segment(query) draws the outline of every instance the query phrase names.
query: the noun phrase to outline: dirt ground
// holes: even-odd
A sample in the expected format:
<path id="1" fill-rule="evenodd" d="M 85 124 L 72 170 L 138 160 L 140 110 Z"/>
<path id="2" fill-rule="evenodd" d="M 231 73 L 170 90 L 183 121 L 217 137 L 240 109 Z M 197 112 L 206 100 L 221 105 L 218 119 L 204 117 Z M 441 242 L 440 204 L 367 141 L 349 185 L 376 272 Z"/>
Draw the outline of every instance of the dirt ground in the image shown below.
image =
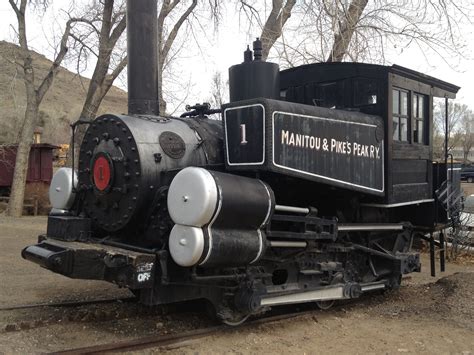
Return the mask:
<path id="1" fill-rule="evenodd" d="M 191 343 L 186 347 L 167 351 L 167 353 L 198 354 L 296 353 L 300 354 L 327 353 L 376 354 L 421 353 L 432 354 L 445 353 L 474 354 L 474 264 L 472 258 L 464 258 L 460 264 L 447 263 L 447 272 L 430 278 L 428 257 L 422 255 L 423 271 L 406 277 L 400 290 L 383 294 L 374 294 L 352 302 L 347 302 L 327 311 L 314 310 L 312 314 L 264 325 L 239 328 Z M 98 304 L 70 307 L 47 307 L 24 310 L 0 311 L 0 353 L 42 353 L 139 337 L 144 335 L 173 333 L 214 324 L 196 305 L 180 305 L 169 307 L 149 308 L 130 302 L 116 302 L 109 304 Z M 37 235 L 45 230 L 46 217 L 30 217 L 15 219 L 0 217 L 0 307 L 30 303 L 71 300 L 99 299 L 131 296 L 128 291 L 103 282 L 71 280 L 43 269 L 20 258 L 20 252 L 23 247 L 36 241 Z M 151 349 L 139 353 L 161 353 L 161 349 Z"/>
<path id="2" fill-rule="evenodd" d="M 461 183 L 461 189 L 464 191 L 464 195 L 467 196 L 474 194 L 474 183 Z"/>

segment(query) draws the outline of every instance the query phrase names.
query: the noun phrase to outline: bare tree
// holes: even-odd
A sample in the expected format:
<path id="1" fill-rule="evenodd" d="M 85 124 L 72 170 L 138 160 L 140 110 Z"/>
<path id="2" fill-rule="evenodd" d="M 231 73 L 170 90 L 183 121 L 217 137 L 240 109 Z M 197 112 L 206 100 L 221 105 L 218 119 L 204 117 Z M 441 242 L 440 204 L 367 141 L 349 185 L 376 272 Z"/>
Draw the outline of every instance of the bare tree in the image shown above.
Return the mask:
<path id="1" fill-rule="evenodd" d="M 461 119 L 461 136 L 460 143 L 462 147 L 463 155 L 463 163 L 468 165 L 469 161 L 469 154 L 471 150 L 474 145 L 474 115 L 472 111 L 467 108 L 464 114 Z"/>
<path id="2" fill-rule="evenodd" d="M 94 70 L 88 87 L 85 101 L 80 116 L 81 119 L 90 120 L 95 117 L 102 101 L 116 79 L 127 65 L 127 60 L 125 48 L 117 48 L 117 44 L 123 33 L 126 27 L 126 19 L 123 1 L 105 0 L 98 2 L 94 2 L 83 9 L 79 10 L 82 15 L 80 24 L 70 36 L 75 40 L 73 47 L 76 56 L 78 72 L 86 68 L 81 68 L 81 63 L 87 63 L 92 55 L 96 58 Z"/>
<path id="3" fill-rule="evenodd" d="M 83 120 L 93 120 L 96 116 L 101 103 L 116 79 L 127 65 L 126 49 L 118 44 L 126 27 L 125 4 L 123 0 L 105 0 L 98 2 L 94 2 L 76 11 L 82 16 L 76 30 L 70 34 L 74 41 L 71 47 L 76 63 L 76 67 L 78 74 L 86 69 L 91 57 L 95 59 L 95 67 L 87 89 L 86 97 L 79 118 Z M 86 126 L 82 125 L 77 130 L 75 138 L 75 157 L 78 162 L 79 146 L 85 133 Z M 68 166 L 72 163 L 72 155 L 68 154 Z"/>
<path id="4" fill-rule="evenodd" d="M 254 0 L 253 1 L 243 0 L 237 0 L 236 3 L 239 8 L 239 12 L 244 14 L 248 24 L 248 32 L 252 32 L 255 25 L 261 28 L 260 38 L 262 42 L 262 59 L 267 60 L 270 50 L 278 39 L 282 36 L 283 28 L 291 16 L 293 8 L 294 8 L 297 0 L 271 0 L 271 6 L 267 5 L 267 1 L 262 2 Z M 261 19 L 260 13 L 265 11 L 269 7 L 270 11 L 267 16 L 264 23 Z"/>
<path id="5" fill-rule="evenodd" d="M 421 0 L 417 1 L 403 0 L 392 1 L 382 0 L 353 0 L 349 1 L 337 0 L 308 0 L 296 4 L 292 12 L 294 21 L 289 21 L 285 28 L 284 39 L 275 43 L 276 50 L 286 66 L 291 66 L 316 62 L 349 60 L 381 63 L 385 61 L 386 50 L 391 49 L 400 52 L 409 47 L 419 47 L 423 53 L 437 54 L 445 60 L 451 56 L 462 56 L 466 43 L 463 37 L 462 23 L 470 24 L 474 8 L 471 1 L 463 0 L 458 1 L 450 0 Z"/>
<path id="6" fill-rule="evenodd" d="M 368 0 L 352 0 L 346 12 L 337 22 L 337 26 L 334 30 L 334 40 L 333 45 L 328 57 L 327 62 L 341 62 L 346 54 L 347 52 L 357 25 L 366 6 L 367 6 Z M 335 15 L 333 18 L 337 18 Z"/>
<path id="7" fill-rule="evenodd" d="M 448 127 L 447 131 L 448 135 L 448 153 L 452 152 L 454 148 L 462 144 L 466 132 L 465 129 L 470 128 L 470 124 L 465 126 L 463 125 L 463 121 L 469 119 L 470 115 L 470 111 L 467 105 L 450 102 L 448 104 Z M 433 114 L 434 118 L 434 135 L 435 133 L 434 148 L 435 152 L 438 152 L 437 157 L 440 158 L 444 157 L 444 137 L 446 130 L 445 105 L 444 101 L 435 106 Z M 436 140 L 436 136 L 440 138 Z"/>
<path id="8" fill-rule="evenodd" d="M 263 50 L 262 51 L 262 59 L 265 60 L 267 59 L 270 51 L 277 39 L 282 35 L 282 31 L 285 24 L 291 16 L 291 12 L 296 3 L 296 0 L 273 0 L 271 10 L 262 29 L 262 32 L 260 36 L 262 43 Z"/>
<path id="9" fill-rule="evenodd" d="M 218 71 L 213 74 L 211 82 L 211 94 L 212 96 L 210 102 L 213 107 L 220 108 L 224 102 L 226 102 L 228 98 L 228 83 L 224 82 L 221 72 Z"/>
<path id="10" fill-rule="evenodd" d="M 197 0 L 192 0 L 187 6 L 185 5 L 186 1 L 176 0 L 164 0 L 159 11 L 158 20 L 158 71 L 159 75 L 158 80 L 158 85 L 160 108 L 160 113 L 164 114 L 166 111 L 166 102 L 163 96 L 163 73 L 166 68 L 176 56 L 170 55 L 170 51 L 182 26 L 188 19 L 198 4 Z"/>
<path id="11" fill-rule="evenodd" d="M 25 187 L 28 165 L 29 154 L 33 138 L 33 132 L 37 119 L 40 105 L 45 95 L 51 86 L 61 64 L 68 50 L 67 43 L 71 28 L 78 19 L 70 18 L 66 23 L 64 32 L 61 38 L 60 46 L 51 66 L 46 75 L 41 81 L 37 81 L 35 77 L 35 70 L 32 55 L 29 50 L 26 32 L 26 13 L 28 1 L 24 0 L 17 1 L 13 0 L 9 0 L 10 5 L 16 16 L 18 23 L 18 39 L 21 49 L 21 56 L 20 60 L 17 64 L 22 67 L 26 92 L 26 108 L 23 123 L 21 126 L 12 185 L 9 204 L 7 211 L 7 215 L 18 217 L 22 215 Z M 37 5 L 47 6 L 47 0 L 39 0 L 32 4 L 32 6 Z"/>
<path id="12" fill-rule="evenodd" d="M 119 41 L 124 39 L 122 35 L 126 27 L 125 4 L 124 0 L 105 0 L 89 6 L 79 12 L 86 14 L 81 21 L 81 29 L 71 34 L 75 41 L 75 49 L 78 71 L 86 69 L 81 63 L 87 63 L 91 56 L 96 58 L 95 65 L 80 118 L 87 120 L 91 120 L 95 118 L 102 101 L 116 79 L 127 65 L 126 49 Z M 163 74 L 168 65 L 176 58 L 176 53 L 171 50 L 178 34 L 183 25 L 197 6 L 197 0 L 193 0 L 189 3 L 185 0 L 163 0 L 159 11 L 158 22 L 159 61 L 158 65 L 159 75 L 160 111 L 163 115 L 166 110 L 166 103 L 163 97 Z M 86 128 L 82 126 L 78 130 L 76 138 L 76 149 L 82 140 Z"/>

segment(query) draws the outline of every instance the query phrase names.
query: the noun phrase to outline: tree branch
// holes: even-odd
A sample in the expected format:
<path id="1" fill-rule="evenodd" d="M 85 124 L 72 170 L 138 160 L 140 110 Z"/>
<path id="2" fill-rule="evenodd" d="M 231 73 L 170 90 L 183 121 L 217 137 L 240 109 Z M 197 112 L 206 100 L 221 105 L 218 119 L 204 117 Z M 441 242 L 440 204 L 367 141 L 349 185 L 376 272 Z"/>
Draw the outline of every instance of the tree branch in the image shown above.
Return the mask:
<path id="1" fill-rule="evenodd" d="M 109 39 L 109 43 L 111 47 L 115 47 L 115 45 L 116 43 L 123 33 L 126 27 L 126 16 L 123 16 L 117 26 L 113 29 L 112 34 L 111 34 Z"/>
<path id="2" fill-rule="evenodd" d="M 112 72 L 113 73 L 107 74 L 107 75 L 104 81 L 104 84 L 109 87 L 113 84 L 114 81 L 127 65 L 128 63 L 128 58 L 126 55 L 125 57 L 121 59 L 121 60 Z"/>
<path id="3" fill-rule="evenodd" d="M 344 14 L 344 18 L 340 22 L 338 27 L 338 31 L 334 34 L 334 43 L 331 51 L 327 60 L 327 62 L 341 62 L 347 52 L 349 46 L 356 26 L 366 6 L 367 6 L 368 0 L 352 0 L 349 6 L 348 12 Z"/>
<path id="4" fill-rule="evenodd" d="M 262 54 L 262 59 L 266 60 L 270 51 L 277 39 L 281 36 L 283 27 L 291 15 L 291 11 L 296 3 L 296 0 L 287 0 L 284 6 L 283 4 L 283 0 L 272 0 L 272 9 L 262 30 L 261 39 L 263 47 Z"/>
<path id="5" fill-rule="evenodd" d="M 65 56 L 68 50 L 67 42 L 71 30 L 71 26 L 77 19 L 69 19 L 66 24 L 66 27 L 63 34 L 60 45 L 60 49 L 49 70 L 47 74 L 40 85 L 36 91 L 37 101 L 41 102 L 45 94 L 48 90 L 52 83 L 54 78 L 58 71 L 61 63 Z"/>
<path id="6" fill-rule="evenodd" d="M 179 30 L 184 22 L 195 8 L 197 5 L 197 0 L 193 0 L 191 4 L 188 8 L 180 17 L 173 27 L 173 28 L 168 36 L 162 49 L 160 55 L 166 58 L 173 43 L 179 31 Z"/>

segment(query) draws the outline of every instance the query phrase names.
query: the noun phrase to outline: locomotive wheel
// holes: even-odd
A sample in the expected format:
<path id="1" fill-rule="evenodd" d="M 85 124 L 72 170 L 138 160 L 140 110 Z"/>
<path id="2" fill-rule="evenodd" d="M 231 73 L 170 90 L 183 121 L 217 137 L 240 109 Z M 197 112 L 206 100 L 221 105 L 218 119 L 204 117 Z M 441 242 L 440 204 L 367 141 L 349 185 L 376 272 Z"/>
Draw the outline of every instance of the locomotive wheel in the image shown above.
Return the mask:
<path id="1" fill-rule="evenodd" d="M 243 324 L 250 316 L 250 314 L 233 314 L 230 318 L 222 319 L 221 321 L 225 324 L 231 326 L 237 326 Z"/>
<path id="2" fill-rule="evenodd" d="M 320 310 L 327 310 L 331 308 L 335 303 L 336 300 L 320 300 L 315 302 L 317 306 Z M 336 284 L 342 282 L 343 282 L 344 278 L 343 274 L 339 272 L 334 277 L 331 282 L 331 284 Z"/>
<path id="3" fill-rule="evenodd" d="M 230 326 L 237 326 L 245 322 L 249 317 L 252 313 L 244 313 L 236 311 L 226 307 L 224 308 L 220 308 L 220 312 L 216 310 L 216 306 L 211 300 L 206 300 L 205 307 L 206 312 L 210 317 Z"/>
<path id="4" fill-rule="evenodd" d="M 326 301 L 316 301 L 316 304 L 319 309 L 323 310 L 327 310 L 331 308 L 335 303 L 335 300 L 328 300 Z"/>

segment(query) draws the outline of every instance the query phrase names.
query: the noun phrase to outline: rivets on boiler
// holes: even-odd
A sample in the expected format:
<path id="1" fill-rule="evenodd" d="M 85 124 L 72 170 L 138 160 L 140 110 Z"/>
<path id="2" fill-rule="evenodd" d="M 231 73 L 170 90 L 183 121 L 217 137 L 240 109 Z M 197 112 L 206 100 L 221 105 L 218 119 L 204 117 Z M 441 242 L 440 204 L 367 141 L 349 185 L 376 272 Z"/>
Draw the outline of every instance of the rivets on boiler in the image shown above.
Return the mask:
<path id="1" fill-rule="evenodd" d="M 102 134 L 102 135 L 105 140 L 108 140 L 109 138 L 109 133 L 105 132 Z"/>
<path id="2" fill-rule="evenodd" d="M 120 143 L 120 139 L 117 137 L 116 136 L 113 140 L 113 141 L 115 145 L 119 145 Z"/>

